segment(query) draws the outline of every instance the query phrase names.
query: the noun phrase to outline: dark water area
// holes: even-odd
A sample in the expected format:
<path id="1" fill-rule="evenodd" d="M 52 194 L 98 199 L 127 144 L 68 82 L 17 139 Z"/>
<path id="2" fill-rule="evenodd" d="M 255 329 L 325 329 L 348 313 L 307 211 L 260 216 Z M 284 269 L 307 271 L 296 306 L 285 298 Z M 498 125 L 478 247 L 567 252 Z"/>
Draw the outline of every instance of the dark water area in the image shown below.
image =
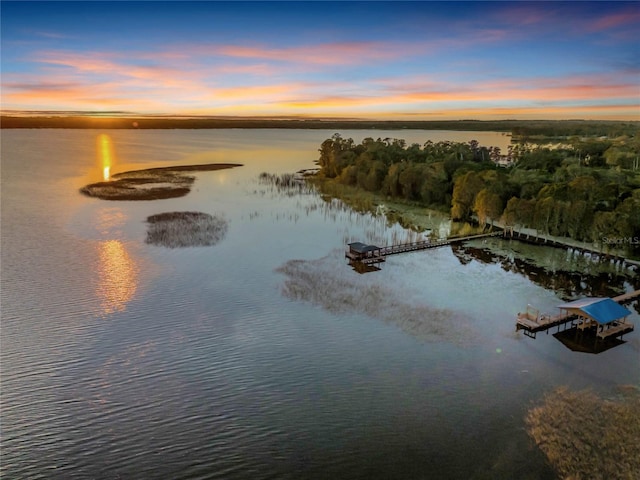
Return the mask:
<path id="1" fill-rule="evenodd" d="M 251 130 L 109 131 L 112 150 L 109 166 L 95 140 L 106 132 L 87 130 L 3 130 L 1 192 L 1 376 L 2 444 L 0 477 L 10 479 L 213 479 L 326 478 L 551 479 L 557 477 L 526 432 L 524 419 L 529 409 L 559 385 L 609 395 L 618 384 L 639 385 L 639 332 L 628 334 L 622 344 L 595 355 L 572 351 L 550 334 L 530 339 L 515 330 L 515 315 L 529 303 L 549 312 L 569 296 L 617 294 L 637 288 L 637 278 L 624 272 L 589 272 L 578 258 L 559 265 L 550 250 L 525 251 L 515 244 L 471 245 L 391 256 L 380 271 L 358 274 L 343 258 L 346 242 L 360 240 L 384 244 L 408 232 L 372 215 L 352 212 L 338 202 L 326 202 L 313 192 L 284 193 L 260 181 L 261 172 L 280 174 L 313 167 L 319 143 L 336 132 Z M 189 195 L 154 201 L 105 201 L 80 195 L 79 188 L 119 171 L 214 162 L 243 164 L 240 168 L 198 173 Z M 199 212 L 225 220 L 225 233 L 214 246 L 173 248 L 146 243 L 149 217 L 167 212 Z M 406 142 L 477 137 L 476 132 L 375 132 L 376 136 L 406 138 Z M 503 134 L 482 132 L 488 145 L 504 141 Z M 340 132 L 359 141 L 371 131 Z"/>

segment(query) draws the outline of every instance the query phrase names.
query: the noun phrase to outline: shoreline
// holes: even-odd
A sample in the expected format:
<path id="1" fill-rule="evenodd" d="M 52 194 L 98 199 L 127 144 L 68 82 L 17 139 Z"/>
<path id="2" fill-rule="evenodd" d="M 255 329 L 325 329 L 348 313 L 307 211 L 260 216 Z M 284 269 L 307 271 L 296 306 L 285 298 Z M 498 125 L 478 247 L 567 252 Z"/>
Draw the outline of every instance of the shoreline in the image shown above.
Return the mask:
<path id="1" fill-rule="evenodd" d="M 640 258 L 636 257 L 633 252 L 614 248 L 606 249 L 600 248 L 594 243 L 583 242 L 567 237 L 559 237 L 539 232 L 535 229 L 506 227 L 501 221 L 489 221 L 485 228 L 465 222 L 456 222 L 452 220 L 448 212 L 415 203 L 402 202 L 395 199 L 385 199 L 381 196 L 374 193 L 336 183 L 328 179 L 311 175 L 307 177 L 310 183 L 317 186 L 320 194 L 331 198 L 335 198 L 343 202 L 355 211 L 366 211 L 373 214 L 383 208 L 380 213 L 384 214 L 388 222 L 397 222 L 404 228 L 412 230 L 419 234 L 433 228 L 433 218 L 438 215 L 442 221 L 450 221 L 450 229 L 448 235 L 444 238 L 452 238 L 481 233 L 488 227 L 492 230 L 497 229 L 504 231 L 510 228 L 514 231 L 537 238 L 545 239 L 549 242 L 548 246 L 553 248 L 576 249 L 594 253 L 603 258 L 620 257 L 636 272 L 640 267 Z M 546 245 L 532 240 L 517 238 L 516 240 L 539 245 Z"/>
<path id="2" fill-rule="evenodd" d="M 244 129 L 358 129 L 385 130 L 411 129 L 426 130 L 481 131 L 495 131 L 513 134 L 514 129 L 525 128 L 531 130 L 530 134 L 535 134 L 536 130 L 553 127 L 561 134 L 571 135 L 578 128 L 596 128 L 600 126 L 631 125 L 640 128 L 640 122 L 634 121 L 576 120 L 442 120 L 379 120 L 291 117 L 280 118 L 232 117 L 191 117 L 115 116 L 66 115 L 52 112 L 51 114 L 31 115 L 0 115 L 0 129 L 60 128 L 67 129 Z"/>

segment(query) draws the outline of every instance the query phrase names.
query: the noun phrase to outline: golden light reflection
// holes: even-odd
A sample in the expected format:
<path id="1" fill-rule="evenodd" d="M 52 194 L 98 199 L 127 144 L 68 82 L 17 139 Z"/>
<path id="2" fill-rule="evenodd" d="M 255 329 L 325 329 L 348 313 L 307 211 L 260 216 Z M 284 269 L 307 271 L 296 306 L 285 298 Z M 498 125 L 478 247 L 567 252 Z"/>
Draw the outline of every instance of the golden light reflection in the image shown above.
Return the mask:
<path id="1" fill-rule="evenodd" d="M 103 207 L 96 211 L 93 220 L 95 223 L 95 229 L 104 237 L 110 237 L 112 238 L 122 234 L 122 231 L 128 219 L 128 217 L 121 208 L 107 206 L 109 207 Z"/>
<path id="2" fill-rule="evenodd" d="M 113 145 L 110 136 L 106 134 L 100 134 L 97 138 L 97 150 L 98 162 L 102 169 L 104 182 L 110 180 L 110 171 L 114 161 Z"/>
<path id="3" fill-rule="evenodd" d="M 99 243 L 99 278 L 96 293 L 102 302 L 102 309 L 105 315 L 124 310 L 128 301 L 134 296 L 138 286 L 138 267 L 119 240 L 110 240 Z"/>

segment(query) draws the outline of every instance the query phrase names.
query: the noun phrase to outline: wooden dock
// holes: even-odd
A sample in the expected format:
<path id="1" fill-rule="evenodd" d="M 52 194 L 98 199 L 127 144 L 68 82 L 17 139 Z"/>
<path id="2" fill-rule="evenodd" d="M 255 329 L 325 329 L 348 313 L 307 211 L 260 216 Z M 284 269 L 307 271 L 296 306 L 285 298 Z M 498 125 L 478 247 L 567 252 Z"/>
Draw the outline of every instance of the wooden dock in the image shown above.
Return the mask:
<path id="1" fill-rule="evenodd" d="M 640 298 L 640 290 L 636 290 L 631 292 L 630 292 L 614 297 L 613 296 L 613 300 L 622 305 L 624 305 L 630 303 L 639 298 Z"/>
<path id="2" fill-rule="evenodd" d="M 365 251 L 355 250 L 351 246 L 356 244 L 349 244 L 349 248 L 344 256 L 355 262 L 360 262 L 366 264 L 371 264 L 384 262 L 387 256 L 421 250 L 436 248 L 472 240 L 503 235 L 502 231 L 497 231 L 489 233 L 474 235 L 463 237 L 457 237 L 436 241 L 425 240 L 382 247 L 366 246 Z M 357 244 L 361 246 L 364 244 Z"/>
<path id="3" fill-rule="evenodd" d="M 504 237 L 513 239 L 528 243 L 557 248 L 561 248 L 572 252 L 576 252 L 580 254 L 602 262 L 608 262 L 621 265 L 625 268 L 636 270 L 640 269 L 640 262 L 629 259 L 620 255 L 604 252 L 595 248 L 582 244 L 581 245 L 570 243 L 552 238 L 527 232 L 522 232 L 512 227 L 502 227 L 498 226 L 498 228 L 504 228 Z"/>
<path id="4" fill-rule="evenodd" d="M 391 255 L 440 247 L 477 239 L 502 236 L 506 239 L 513 239 L 530 243 L 564 249 L 586 255 L 596 260 L 610 262 L 634 270 L 640 270 L 640 262 L 625 258 L 621 256 L 602 252 L 584 245 L 575 245 L 527 232 L 522 232 L 512 227 L 506 227 L 500 224 L 491 223 L 497 230 L 493 232 L 468 236 L 435 241 L 426 240 L 382 247 L 367 245 L 358 242 L 349 244 L 349 247 L 357 244 L 365 250 L 356 250 L 348 247 L 345 257 L 352 262 L 359 262 L 366 265 L 371 265 L 385 262 L 385 258 Z"/>
<path id="5" fill-rule="evenodd" d="M 527 311 L 517 314 L 516 330 L 524 330 L 525 335 L 534 337 L 537 332 L 549 330 L 552 327 L 564 325 L 577 319 L 577 315 L 570 315 L 565 313 L 561 313 L 556 315 L 550 315 L 546 314 L 540 315 L 537 311 L 533 312 L 530 306 Z"/>
<path id="6" fill-rule="evenodd" d="M 597 326 L 596 322 L 591 322 L 587 320 L 581 319 L 576 315 L 565 312 L 555 315 L 541 314 L 529 305 L 525 312 L 517 313 L 516 330 L 522 330 L 525 335 L 535 338 L 536 333 L 542 331 L 547 331 L 551 328 L 557 326 L 559 332 L 562 325 L 566 328 L 571 328 L 575 327 L 579 330 L 586 330 Z M 607 328 L 603 328 L 596 332 L 597 338 L 603 339 L 610 337 L 619 336 L 634 330 L 634 325 L 631 323 L 617 323 Z M 636 290 L 612 298 L 612 300 L 622 305 L 630 303 L 639 298 L 640 298 L 640 290 Z"/>

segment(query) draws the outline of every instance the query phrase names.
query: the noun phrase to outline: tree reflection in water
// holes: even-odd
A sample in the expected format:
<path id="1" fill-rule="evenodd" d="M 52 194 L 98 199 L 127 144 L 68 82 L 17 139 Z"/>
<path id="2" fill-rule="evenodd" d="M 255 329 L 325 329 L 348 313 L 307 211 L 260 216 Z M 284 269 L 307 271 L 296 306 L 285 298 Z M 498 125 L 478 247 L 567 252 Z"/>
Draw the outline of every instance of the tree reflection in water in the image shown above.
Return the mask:
<path id="1" fill-rule="evenodd" d="M 489 248 L 480 248 L 461 244 L 452 246 L 453 253 L 463 265 L 473 260 L 486 264 L 498 263 L 505 271 L 517 273 L 525 276 L 537 285 L 557 292 L 563 299 L 568 300 L 583 297 L 612 297 L 625 292 L 629 283 L 634 290 L 640 288 L 640 279 L 629 270 L 619 267 L 614 271 L 610 269 L 596 268 L 598 264 L 594 261 L 594 268 L 589 268 L 587 272 L 568 269 L 572 266 L 567 262 L 554 268 L 536 265 L 533 260 L 522 258 L 515 254 L 506 254 L 502 252 L 497 252 Z M 635 309 L 640 313 L 640 309 L 636 301 Z"/>

